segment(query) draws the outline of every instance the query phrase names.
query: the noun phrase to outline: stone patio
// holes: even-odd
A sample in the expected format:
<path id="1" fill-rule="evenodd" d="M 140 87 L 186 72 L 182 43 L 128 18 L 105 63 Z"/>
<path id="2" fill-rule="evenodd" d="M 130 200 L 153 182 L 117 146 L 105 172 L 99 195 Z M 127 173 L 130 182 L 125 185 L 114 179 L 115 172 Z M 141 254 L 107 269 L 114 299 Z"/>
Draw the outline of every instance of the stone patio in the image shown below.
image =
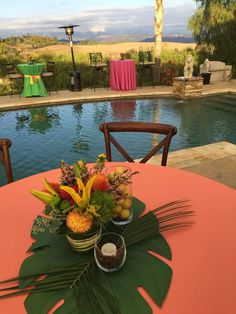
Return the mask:
<path id="1" fill-rule="evenodd" d="M 177 168 L 195 173 L 204 176 L 222 183 L 236 189 L 236 145 L 232 144 L 228 142 L 219 142 L 212 144 L 170 152 L 168 156 L 168 161 L 167 165 L 170 167 Z M 161 160 L 160 156 L 156 156 L 150 159 L 149 163 L 156 164 L 160 164 Z"/>
<path id="2" fill-rule="evenodd" d="M 39 106 L 57 105 L 60 104 L 80 102 L 87 102 L 105 100 L 123 99 L 134 98 L 143 98 L 173 96 L 173 86 L 157 86 L 154 88 L 149 86 L 145 86 L 136 90 L 130 91 L 116 91 L 102 88 L 98 88 L 94 91 L 93 89 L 85 89 L 80 92 L 72 92 L 68 90 L 59 91 L 58 94 L 55 92 L 51 92 L 51 95 L 46 97 L 38 97 L 24 98 L 17 95 L 9 96 L 0 96 L 0 110 L 7 110 Z M 203 91 L 202 96 L 206 96 L 210 95 L 226 93 L 236 93 L 236 80 L 232 80 L 229 82 L 223 82 L 207 85 L 203 85 Z"/>
<path id="3" fill-rule="evenodd" d="M 168 162 L 168 166 L 177 168 L 196 173 L 220 182 L 233 188 L 236 188 L 236 145 L 225 142 L 221 142 L 193 148 L 185 149 L 169 153 Z M 143 87 L 133 91 L 121 92 L 99 88 L 95 90 L 85 89 L 80 92 L 73 92 L 66 90 L 57 92 L 52 92 L 50 96 L 46 97 L 40 97 L 24 98 L 17 95 L 0 97 L 0 111 L 20 109 L 29 107 L 55 105 L 69 103 L 88 102 L 95 101 L 119 99 L 138 98 L 143 98 L 173 96 L 173 86 L 159 86 L 155 87 Z M 202 96 L 226 93 L 236 93 L 236 79 L 229 82 L 223 82 L 207 85 L 203 85 L 203 91 Z M 155 157 L 149 162 L 160 164 L 160 157 Z"/>

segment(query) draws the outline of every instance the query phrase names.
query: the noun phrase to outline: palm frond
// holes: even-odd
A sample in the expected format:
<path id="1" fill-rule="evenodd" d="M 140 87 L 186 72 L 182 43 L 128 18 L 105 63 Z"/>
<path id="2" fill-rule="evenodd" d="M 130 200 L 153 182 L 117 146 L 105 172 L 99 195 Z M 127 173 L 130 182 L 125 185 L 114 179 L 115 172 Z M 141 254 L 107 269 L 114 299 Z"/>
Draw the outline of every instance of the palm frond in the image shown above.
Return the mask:
<path id="1" fill-rule="evenodd" d="M 32 274 L 11 278 L 7 280 L 0 281 L 0 285 L 2 285 L 0 299 L 26 294 L 32 294 L 50 292 L 66 289 L 71 292 L 76 301 L 81 313 L 107 314 L 120 312 L 117 299 L 113 292 L 108 279 L 102 271 L 96 267 L 94 258 L 92 254 L 88 254 L 88 258 L 82 260 L 73 265 L 59 268 L 42 272 L 36 272 Z M 127 247 L 131 246 L 141 241 L 157 236 L 162 232 L 173 229 L 187 227 L 194 223 L 189 219 L 195 214 L 190 208 L 189 200 L 179 200 L 161 206 L 143 215 L 136 218 L 124 227 L 114 227 L 114 225 L 106 225 L 107 231 L 116 231 L 123 235 Z"/>
<path id="2" fill-rule="evenodd" d="M 189 200 L 179 200 L 177 201 L 171 202 L 161 206 L 149 212 L 142 216 L 135 219 L 129 223 L 122 234 L 125 240 L 127 246 L 128 246 L 153 236 L 161 232 L 176 228 L 185 227 L 190 226 L 193 222 L 189 221 L 185 221 L 185 218 L 194 216 L 194 211 L 190 210 Z"/>

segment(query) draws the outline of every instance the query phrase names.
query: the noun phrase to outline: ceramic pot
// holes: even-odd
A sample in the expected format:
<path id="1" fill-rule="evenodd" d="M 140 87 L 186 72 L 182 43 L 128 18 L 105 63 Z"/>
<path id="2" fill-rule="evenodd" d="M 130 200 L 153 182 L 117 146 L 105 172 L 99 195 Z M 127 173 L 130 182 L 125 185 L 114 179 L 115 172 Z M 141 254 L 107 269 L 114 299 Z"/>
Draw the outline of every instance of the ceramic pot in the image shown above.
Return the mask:
<path id="1" fill-rule="evenodd" d="M 100 226 L 93 232 L 89 232 L 82 235 L 80 234 L 71 232 L 67 232 L 67 239 L 72 249 L 78 252 L 86 252 L 93 248 L 95 244 L 96 241 L 100 238 L 102 231 L 102 227 Z"/>

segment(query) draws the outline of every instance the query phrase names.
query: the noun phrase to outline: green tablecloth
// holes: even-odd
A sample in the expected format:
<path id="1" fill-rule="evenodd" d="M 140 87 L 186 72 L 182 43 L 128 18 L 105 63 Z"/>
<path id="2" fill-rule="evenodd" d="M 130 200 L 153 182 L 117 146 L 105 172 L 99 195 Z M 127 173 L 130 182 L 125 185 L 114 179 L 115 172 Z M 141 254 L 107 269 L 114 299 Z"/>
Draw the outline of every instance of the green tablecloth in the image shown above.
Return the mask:
<path id="1" fill-rule="evenodd" d="M 17 66 L 19 70 L 24 76 L 24 88 L 22 94 L 22 96 L 26 97 L 39 96 L 47 96 L 47 92 L 44 85 L 42 78 L 41 80 L 41 75 L 42 73 L 45 69 L 45 65 L 40 63 L 36 63 L 32 64 L 18 64 Z"/>

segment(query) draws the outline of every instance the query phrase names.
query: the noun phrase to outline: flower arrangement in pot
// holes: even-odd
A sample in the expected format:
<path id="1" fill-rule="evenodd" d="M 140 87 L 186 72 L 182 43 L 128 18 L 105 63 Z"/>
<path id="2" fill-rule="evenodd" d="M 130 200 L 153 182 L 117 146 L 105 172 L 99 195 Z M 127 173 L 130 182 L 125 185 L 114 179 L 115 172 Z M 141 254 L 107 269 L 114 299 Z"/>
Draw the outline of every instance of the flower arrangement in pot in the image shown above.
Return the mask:
<path id="1" fill-rule="evenodd" d="M 61 172 L 60 183 L 49 182 L 44 178 L 44 191 L 31 190 L 30 193 L 45 203 L 44 214 L 51 218 L 45 218 L 44 223 L 50 221 L 51 226 L 57 226 L 51 232 L 65 232 L 68 241 L 75 251 L 85 252 L 93 248 L 94 244 L 101 234 L 103 225 L 110 220 L 117 208 L 117 179 L 109 180 L 109 173 L 102 173 L 106 161 L 106 157 L 103 153 L 97 157 L 96 162 L 92 168 L 88 168 L 85 162 L 81 160 L 71 165 L 62 161 L 60 166 Z"/>

